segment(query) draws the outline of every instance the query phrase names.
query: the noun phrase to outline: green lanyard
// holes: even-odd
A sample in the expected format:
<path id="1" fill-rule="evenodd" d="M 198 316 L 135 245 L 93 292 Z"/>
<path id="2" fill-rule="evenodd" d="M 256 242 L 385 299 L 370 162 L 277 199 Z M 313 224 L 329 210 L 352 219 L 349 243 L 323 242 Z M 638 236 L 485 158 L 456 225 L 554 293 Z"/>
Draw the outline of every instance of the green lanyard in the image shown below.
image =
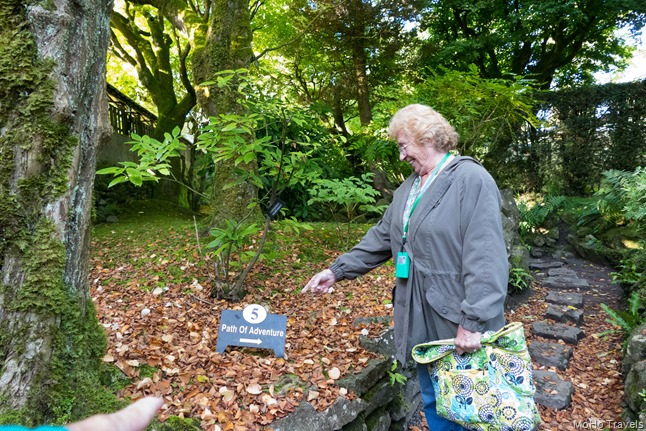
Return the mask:
<path id="1" fill-rule="evenodd" d="M 432 173 L 431 176 L 422 189 L 418 195 L 418 196 L 411 207 L 409 215 L 405 225 L 403 229 L 403 233 L 402 240 L 403 241 L 402 248 L 406 242 L 406 238 L 408 230 L 410 219 L 423 194 L 436 176 L 438 172 L 441 167 L 450 156 L 450 153 L 447 153 L 436 167 Z"/>

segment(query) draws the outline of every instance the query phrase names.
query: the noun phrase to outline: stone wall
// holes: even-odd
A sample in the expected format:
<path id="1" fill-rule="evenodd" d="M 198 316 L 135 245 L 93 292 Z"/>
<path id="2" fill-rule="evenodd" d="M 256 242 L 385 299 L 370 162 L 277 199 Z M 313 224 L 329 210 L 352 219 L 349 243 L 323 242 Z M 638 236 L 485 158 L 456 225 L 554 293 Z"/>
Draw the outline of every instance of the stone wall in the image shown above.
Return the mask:
<path id="1" fill-rule="evenodd" d="M 638 421 L 646 426 L 646 401 L 644 396 L 639 395 L 646 392 L 646 324 L 638 327 L 632 332 L 627 341 L 627 346 L 624 358 L 622 364 L 622 370 L 625 380 L 624 398 L 626 405 L 624 418 L 627 422 L 634 421 Z"/>
<path id="2" fill-rule="evenodd" d="M 338 385 L 346 388 L 357 396 L 352 400 L 340 396 L 326 411 L 318 412 L 307 402 L 302 402 L 292 414 L 273 423 L 268 429 L 276 431 L 333 431 L 337 430 L 350 431 L 401 431 L 408 430 L 408 424 L 412 417 L 418 410 L 421 398 L 416 372 L 416 367 L 412 362 L 404 368 L 395 371 L 407 377 L 405 384 L 391 383 L 389 374 L 393 361 L 392 357 L 394 353 L 393 332 L 391 327 L 376 339 L 361 338 L 361 343 L 364 348 L 379 353 L 380 357 L 369 362 L 365 369 L 357 374 L 339 379 Z"/>

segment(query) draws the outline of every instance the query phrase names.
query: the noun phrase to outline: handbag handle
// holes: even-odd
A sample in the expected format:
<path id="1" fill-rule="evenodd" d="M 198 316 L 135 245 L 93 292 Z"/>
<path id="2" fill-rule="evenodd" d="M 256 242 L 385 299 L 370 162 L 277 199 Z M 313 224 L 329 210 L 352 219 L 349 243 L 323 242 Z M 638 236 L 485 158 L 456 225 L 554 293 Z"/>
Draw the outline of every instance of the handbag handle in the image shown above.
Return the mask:
<path id="1" fill-rule="evenodd" d="M 455 351 L 455 338 L 451 338 L 424 343 L 419 344 L 413 347 L 412 352 L 412 356 L 415 361 L 422 364 L 427 364 L 438 360 Z M 500 338 L 511 334 L 517 331 L 523 331 L 523 325 L 519 322 L 511 322 L 496 332 L 490 331 L 483 333 L 481 341 L 481 345 L 492 345 Z M 524 343 L 524 332 L 520 332 L 521 335 Z M 526 345 L 524 345 L 521 350 L 526 349 Z"/>

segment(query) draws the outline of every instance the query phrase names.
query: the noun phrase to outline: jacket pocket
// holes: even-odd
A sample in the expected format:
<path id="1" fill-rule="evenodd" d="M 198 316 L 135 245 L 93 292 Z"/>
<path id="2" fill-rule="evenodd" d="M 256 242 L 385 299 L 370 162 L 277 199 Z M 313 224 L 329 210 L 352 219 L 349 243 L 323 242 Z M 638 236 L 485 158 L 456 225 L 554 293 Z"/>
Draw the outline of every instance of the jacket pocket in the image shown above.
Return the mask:
<path id="1" fill-rule="evenodd" d="M 461 322 L 462 315 L 461 310 L 461 301 L 459 301 L 454 298 L 450 297 L 438 289 L 437 286 L 430 286 L 426 292 L 425 295 L 426 300 L 433 310 L 437 312 L 443 318 L 457 324 Z"/>

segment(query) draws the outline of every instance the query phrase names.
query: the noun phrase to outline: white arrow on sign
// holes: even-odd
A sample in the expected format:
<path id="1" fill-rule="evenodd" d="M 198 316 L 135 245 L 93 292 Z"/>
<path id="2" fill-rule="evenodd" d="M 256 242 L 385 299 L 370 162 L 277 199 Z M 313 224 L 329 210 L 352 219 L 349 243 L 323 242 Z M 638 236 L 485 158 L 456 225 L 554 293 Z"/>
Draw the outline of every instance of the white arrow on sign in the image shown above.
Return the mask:
<path id="1" fill-rule="evenodd" d="M 260 344 L 263 342 L 259 339 L 254 339 L 240 338 L 239 342 L 244 343 Z"/>

